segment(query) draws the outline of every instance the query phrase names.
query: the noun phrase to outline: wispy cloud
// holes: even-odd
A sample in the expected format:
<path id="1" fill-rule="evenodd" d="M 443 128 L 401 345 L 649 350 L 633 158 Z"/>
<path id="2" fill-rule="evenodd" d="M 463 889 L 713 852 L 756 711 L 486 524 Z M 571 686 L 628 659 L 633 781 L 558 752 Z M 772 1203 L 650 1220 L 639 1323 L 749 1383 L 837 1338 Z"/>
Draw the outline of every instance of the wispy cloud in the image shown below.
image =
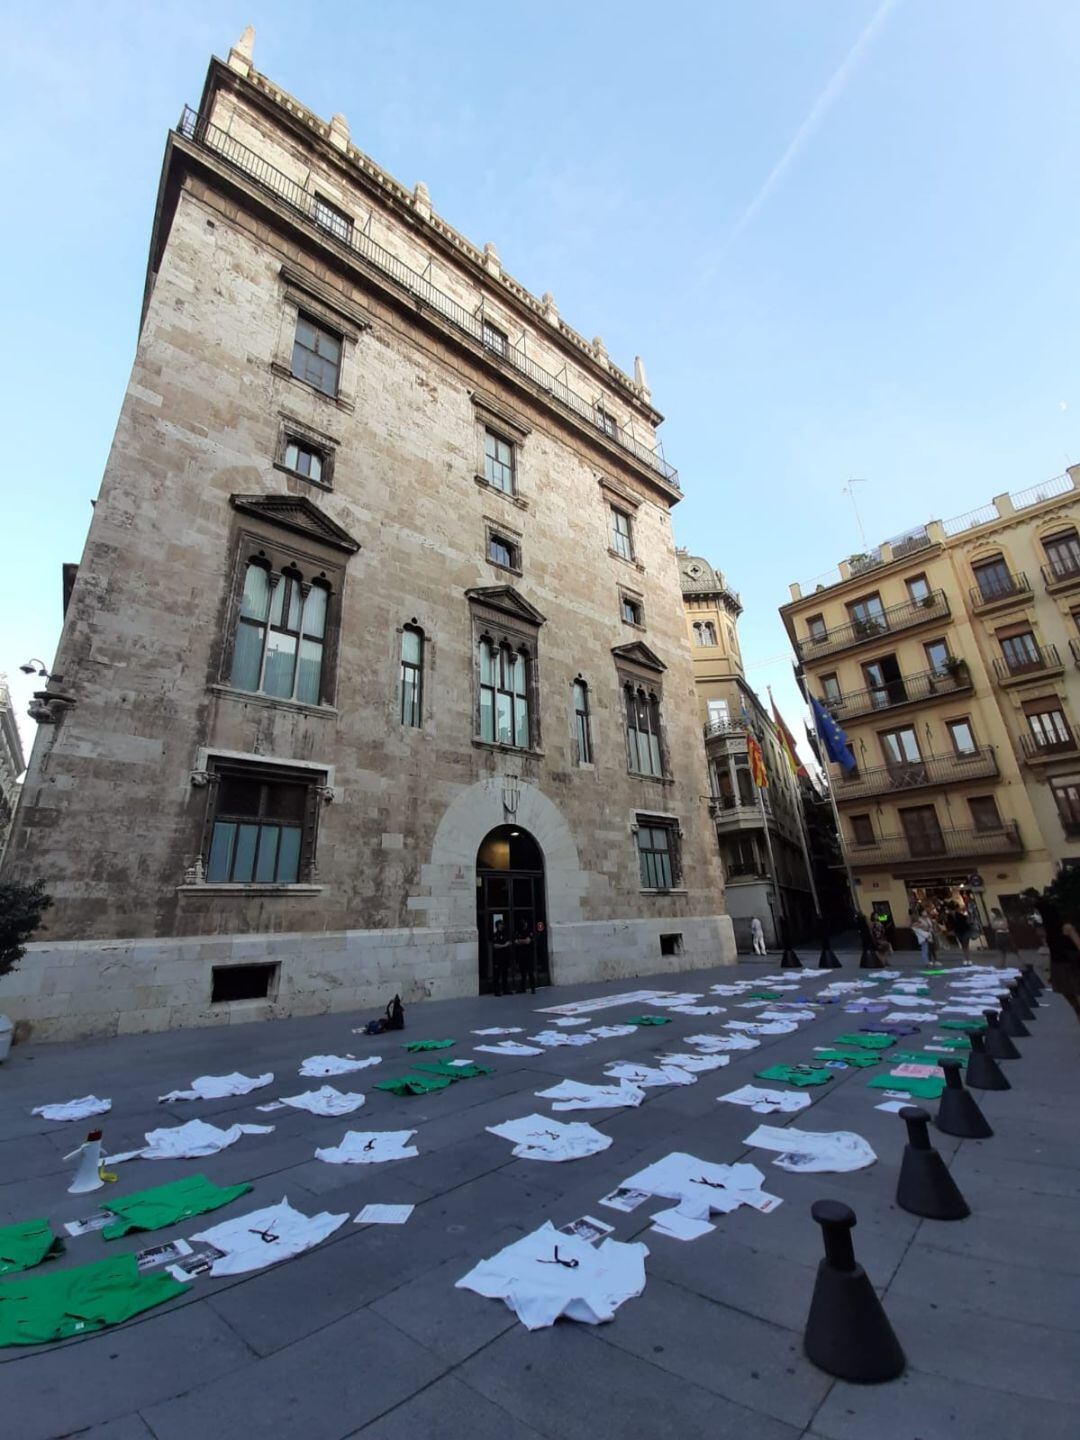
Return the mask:
<path id="1" fill-rule="evenodd" d="M 816 99 L 788 145 L 707 265 L 707 271 L 712 271 L 733 244 L 752 223 L 768 201 L 850 82 L 883 27 L 900 0 L 882 0 L 881 4 L 855 41 Z"/>

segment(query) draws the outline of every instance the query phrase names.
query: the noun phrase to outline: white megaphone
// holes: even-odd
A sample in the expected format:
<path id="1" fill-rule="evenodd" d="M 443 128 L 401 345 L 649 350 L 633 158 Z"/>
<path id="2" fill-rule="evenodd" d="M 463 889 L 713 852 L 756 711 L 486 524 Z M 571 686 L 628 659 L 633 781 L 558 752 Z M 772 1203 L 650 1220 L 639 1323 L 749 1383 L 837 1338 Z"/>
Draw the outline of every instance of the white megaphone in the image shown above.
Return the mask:
<path id="1" fill-rule="evenodd" d="M 67 1161 L 80 1156 L 80 1163 L 67 1193 L 72 1194 L 81 1194 L 93 1191 L 103 1186 L 104 1182 L 100 1176 L 102 1130 L 94 1130 L 89 1133 L 85 1142 L 75 1151 L 64 1157 Z"/>

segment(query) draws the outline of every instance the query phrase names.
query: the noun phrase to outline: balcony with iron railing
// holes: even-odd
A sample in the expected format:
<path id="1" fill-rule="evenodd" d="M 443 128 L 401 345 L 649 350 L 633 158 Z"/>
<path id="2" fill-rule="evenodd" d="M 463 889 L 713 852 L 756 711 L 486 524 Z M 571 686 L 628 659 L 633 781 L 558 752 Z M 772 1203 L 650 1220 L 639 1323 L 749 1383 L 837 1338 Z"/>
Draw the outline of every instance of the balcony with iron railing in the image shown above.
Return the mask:
<path id="1" fill-rule="evenodd" d="M 971 608 L 974 613 L 981 614 L 1030 599 L 1032 595 L 1032 589 L 1025 572 L 995 571 L 992 575 L 988 575 L 977 585 L 969 588 Z"/>
<path id="2" fill-rule="evenodd" d="M 472 313 L 435 286 L 424 274 L 413 269 L 357 228 L 316 217 L 316 196 L 192 108 L 185 107 L 177 129 L 179 135 L 230 165 L 320 232 L 321 236 L 359 257 L 415 300 L 424 304 L 484 348 L 486 354 L 528 378 L 554 400 L 638 459 L 676 490 L 680 489 L 678 473 L 659 453 L 634 437 L 624 425 L 615 428 L 602 406 L 571 389 L 563 379 L 540 366 L 515 344 L 496 349 L 485 343 L 483 313 Z"/>
<path id="3" fill-rule="evenodd" d="M 995 855 L 1014 855 L 1023 853 L 1024 847 L 1018 826 L 1013 821 L 992 827 L 939 830 L 920 835 L 883 835 L 871 842 L 859 844 L 848 843 L 848 857 L 853 868 L 867 868 L 887 864 L 922 864 L 928 861 L 950 860 L 957 861 Z"/>
<path id="4" fill-rule="evenodd" d="M 1045 565 L 1040 568 L 1047 593 L 1057 594 L 1080 584 L 1080 555 L 1071 552 L 1057 554 Z"/>
<path id="5" fill-rule="evenodd" d="M 835 799 L 840 803 L 876 795 L 887 795 L 935 786 L 946 786 L 995 777 L 999 774 L 994 747 L 986 746 L 965 754 L 931 755 L 859 771 L 834 781 Z"/>
<path id="6" fill-rule="evenodd" d="M 876 615 L 859 618 L 825 631 L 816 636 L 807 636 L 796 642 L 800 657 L 805 661 L 812 661 L 869 643 L 880 643 L 884 636 L 945 619 L 950 615 L 949 602 L 943 590 L 934 590 L 921 600 L 907 602 L 884 609 Z"/>
<path id="7" fill-rule="evenodd" d="M 763 822 L 762 808 L 758 803 L 731 796 L 714 796 L 709 801 L 709 810 L 718 830 L 728 831 L 744 828 L 762 828 Z"/>
<path id="8" fill-rule="evenodd" d="M 1019 684 L 1033 679 L 1037 680 L 1064 672 L 1064 666 L 1056 646 L 1046 645 L 1013 655 L 995 659 L 993 663 L 994 671 L 999 683 L 1004 686 Z"/>
<path id="9" fill-rule="evenodd" d="M 1066 734 L 1062 735 L 1048 733 L 1043 735 L 1033 732 L 1021 735 L 1021 745 L 1025 760 L 1030 764 L 1036 764 L 1061 758 L 1073 758 L 1080 752 L 1080 746 L 1074 733 L 1069 728 Z"/>
<path id="10" fill-rule="evenodd" d="M 828 710 L 842 722 L 909 705 L 927 703 L 937 699 L 954 697 L 972 691 L 973 683 L 966 663 L 957 659 L 944 667 L 886 681 L 881 685 L 851 692 L 823 702 Z"/>
<path id="11" fill-rule="evenodd" d="M 746 727 L 741 721 L 728 720 L 712 721 L 704 723 L 703 732 L 705 740 L 716 739 L 742 740 L 745 744 L 746 736 Z"/>

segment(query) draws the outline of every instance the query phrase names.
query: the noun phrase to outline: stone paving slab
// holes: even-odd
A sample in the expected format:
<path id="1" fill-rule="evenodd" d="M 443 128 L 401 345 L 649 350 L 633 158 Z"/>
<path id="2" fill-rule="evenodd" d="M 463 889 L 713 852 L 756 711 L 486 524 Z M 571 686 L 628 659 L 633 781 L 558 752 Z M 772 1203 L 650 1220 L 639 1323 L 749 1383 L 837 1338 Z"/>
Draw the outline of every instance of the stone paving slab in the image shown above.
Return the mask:
<path id="1" fill-rule="evenodd" d="M 86 1214 L 111 1192 L 68 1197 L 72 1150 L 89 1124 L 54 1125 L 28 1114 L 33 1105 L 92 1092 L 114 1100 L 102 1123 L 110 1152 L 132 1147 L 146 1130 L 195 1118 L 276 1126 L 205 1160 L 123 1164 L 116 1194 L 201 1172 L 221 1184 L 253 1180 L 246 1209 L 288 1198 L 303 1211 L 349 1212 L 348 1222 L 317 1249 L 263 1273 L 195 1282 L 179 1300 L 108 1332 L 46 1348 L 0 1350 L 0 1417 L 19 1416 L 11 1440 L 238 1440 L 352 1440 L 538 1440 L 698 1440 L 946 1440 L 970 1432 L 985 1440 L 1074 1440 L 1080 1432 L 1080 1373 L 1075 1364 L 1080 1285 L 1080 1034 L 1066 1005 L 1048 994 L 1008 1071 L 1013 1090 L 978 1094 L 996 1136 L 980 1143 L 933 1135 L 975 1213 L 952 1225 L 921 1220 L 900 1210 L 893 1199 L 905 1135 L 902 1121 L 873 1108 L 883 1097 L 865 1086 L 875 1069 L 838 1071 L 798 1114 L 765 1117 L 715 1100 L 768 1065 L 812 1059 L 815 1047 L 875 1020 L 832 1006 L 790 1035 L 771 1036 L 689 1087 L 649 1088 L 641 1108 L 560 1113 L 558 1119 L 591 1123 L 614 1140 L 608 1151 L 567 1165 L 522 1161 L 484 1126 L 551 1107 L 534 1094 L 562 1077 L 599 1084 L 609 1060 L 649 1063 L 693 1033 L 724 1033 L 724 1021 L 751 1017 L 724 996 L 721 1016 L 683 1016 L 625 1037 L 520 1058 L 475 1054 L 472 1028 L 503 1023 L 534 1033 L 552 1024 L 536 1007 L 642 987 L 707 993 L 709 984 L 774 971 L 768 964 L 507 997 L 436 1002 L 409 1009 L 409 1038 L 454 1036 L 452 1056 L 490 1064 L 494 1073 L 424 1097 L 392 1097 L 373 1085 L 412 1066 L 398 1034 L 367 1038 L 350 1033 L 366 1016 L 335 1016 L 17 1049 L 0 1069 L 0 1223 L 47 1214 L 55 1224 Z M 586 1212 L 605 1218 L 618 1238 L 648 1244 L 646 1292 L 601 1328 L 565 1322 L 530 1335 L 504 1305 L 453 1288 L 469 1267 L 548 1219 L 561 1225 Z M 832 1381 L 806 1362 L 800 1341 L 822 1243 L 808 1207 L 823 1195 L 847 1201 L 857 1211 L 856 1248 L 910 1356 L 907 1375 L 884 1387 L 854 1387 Z M 626 1216 L 597 1202 L 632 1172 L 677 1148 L 718 1163 L 749 1159 L 784 1203 L 768 1217 L 740 1208 L 701 1241 L 685 1244 L 651 1232 L 648 1217 L 669 1202 L 659 1201 Z M 879 1154 L 871 1169 L 842 1175 L 789 1175 L 743 1142 L 758 1124 L 858 1131 Z M 286 1110 L 261 1115 L 256 1105 L 324 1083 L 296 1074 L 307 1054 L 381 1054 L 382 1065 L 326 1082 L 368 1094 L 362 1111 L 332 1120 Z M 348 1129 L 416 1129 L 420 1158 L 371 1167 L 335 1166 L 314 1159 L 315 1147 L 337 1143 Z M 245 1097 L 160 1106 L 156 1097 L 205 1073 L 274 1071 L 274 1084 Z M 105 1245 L 97 1235 L 70 1241 L 59 1269 L 196 1231 L 189 1223 Z M 416 1204 L 404 1227 L 354 1226 L 350 1217 L 369 1201 Z M 642 1003 L 590 1013 L 588 1024 L 606 1024 L 654 1008 Z M 847 964 L 823 981 L 794 976 L 809 994 L 829 979 L 869 978 Z M 940 1027 L 933 1023 L 894 1049 L 917 1048 Z"/>

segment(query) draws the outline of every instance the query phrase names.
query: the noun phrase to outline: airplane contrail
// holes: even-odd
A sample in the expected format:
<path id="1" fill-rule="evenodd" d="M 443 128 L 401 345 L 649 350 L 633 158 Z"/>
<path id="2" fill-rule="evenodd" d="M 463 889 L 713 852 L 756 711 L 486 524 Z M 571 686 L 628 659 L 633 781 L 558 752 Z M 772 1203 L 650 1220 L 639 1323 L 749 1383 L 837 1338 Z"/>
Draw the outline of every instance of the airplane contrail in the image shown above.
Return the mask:
<path id="1" fill-rule="evenodd" d="M 785 150 L 736 222 L 708 268 L 712 269 L 727 250 L 754 220 L 846 87 L 899 0 L 883 0 L 817 98 Z"/>

